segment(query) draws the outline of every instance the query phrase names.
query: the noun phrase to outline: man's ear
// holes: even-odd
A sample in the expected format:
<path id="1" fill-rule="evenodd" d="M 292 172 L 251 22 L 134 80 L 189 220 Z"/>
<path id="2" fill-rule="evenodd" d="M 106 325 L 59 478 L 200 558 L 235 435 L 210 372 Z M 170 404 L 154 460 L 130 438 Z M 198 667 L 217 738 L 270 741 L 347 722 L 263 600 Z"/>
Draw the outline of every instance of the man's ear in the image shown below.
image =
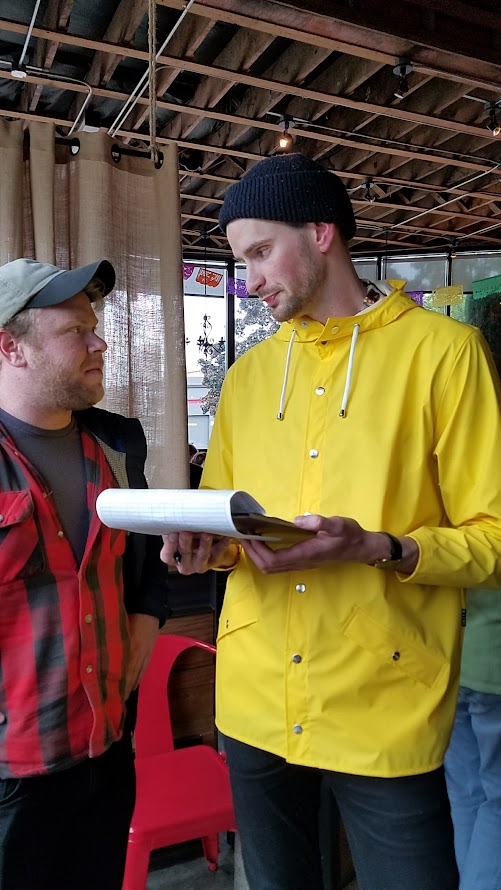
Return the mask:
<path id="1" fill-rule="evenodd" d="M 23 367 L 27 365 L 22 342 L 11 334 L 9 331 L 0 328 L 0 361 L 7 363 L 14 367 Z"/>
<path id="2" fill-rule="evenodd" d="M 318 248 L 322 253 L 326 253 L 330 249 L 331 245 L 337 234 L 337 226 L 333 223 L 329 223 L 323 222 L 314 224 L 315 230 L 315 237 Z"/>

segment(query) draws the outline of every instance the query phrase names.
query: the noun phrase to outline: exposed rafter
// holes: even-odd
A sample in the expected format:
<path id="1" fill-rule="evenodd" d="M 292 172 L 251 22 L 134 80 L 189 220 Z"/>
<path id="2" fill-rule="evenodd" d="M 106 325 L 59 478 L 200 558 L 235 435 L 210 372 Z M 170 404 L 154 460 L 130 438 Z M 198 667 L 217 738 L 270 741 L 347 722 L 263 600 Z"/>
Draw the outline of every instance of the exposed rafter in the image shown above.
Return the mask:
<path id="1" fill-rule="evenodd" d="M 338 173 L 350 190 L 359 225 L 352 251 L 431 248 L 442 249 L 455 238 L 462 247 L 501 247 L 501 141 L 486 127 L 486 108 L 501 101 L 501 74 L 495 37 L 501 30 L 501 14 L 469 0 L 445 0 L 435 8 L 431 0 L 389 0 L 384 6 L 373 0 L 348 5 L 342 0 L 245 0 L 203 0 L 193 3 L 184 17 L 185 0 L 159 0 L 157 7 L 158 47 L 171 35 L 157 62 L 157 139 L 159 146 L 175 141 L 179 147 L 183 243 L 196 251 L 201 234 L 212 227 L 211 250 L 225 252 L 224 236 L 215 237 L 217 215 L 226 187 L 263 156 L 274 154 L 285 116 L 296 148 Z M 27 63 L 51 73 L 49 78 L 29 69 L 22 83 L 13 77 L 0 56 L 0 116 L 54 122 L 60 133 L 69 133 L 84 99 L 92 89 L 88 111 L 94 125 L 109 129 L 148 67 L 146 0 L 102 0 L 99 17 L 81 0 L 48 0 L 41 26 L 33 28 Z M 114 139 L 143 150 L 148 164 L 148 93 L 138 98 Z M 16 59 L 16 48 L 24 42 L 31 15 L 30 0 L 17 0 L 18 20 L 0 19 L 1 46 L 13 45 L 4 60 Z M 401 58 L 411 64 L 405 92 L 398 95 L 394 67 Z"/>

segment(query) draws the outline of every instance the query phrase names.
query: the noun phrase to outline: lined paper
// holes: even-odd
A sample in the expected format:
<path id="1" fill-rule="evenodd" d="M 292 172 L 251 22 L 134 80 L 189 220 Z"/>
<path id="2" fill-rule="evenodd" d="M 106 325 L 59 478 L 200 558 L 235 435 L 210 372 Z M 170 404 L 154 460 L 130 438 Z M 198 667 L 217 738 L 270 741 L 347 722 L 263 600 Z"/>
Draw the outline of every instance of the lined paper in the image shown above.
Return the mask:
<path id="1" fill-rule="evenodd" d="M 159 489 L 107 489 L 98 496 L 96 504 L 97 513 L 102 522 L 109 527 L 147 534 L 166 534 L 170 532 L 188 531 L 194 533 L 206 533 L 237 538 L 255 537 L 238 531 L 232 518 L 234 514 L 254 513 L 264 515 L 264 510 L 259 503 L 246 492 L 226 490 Z"/>

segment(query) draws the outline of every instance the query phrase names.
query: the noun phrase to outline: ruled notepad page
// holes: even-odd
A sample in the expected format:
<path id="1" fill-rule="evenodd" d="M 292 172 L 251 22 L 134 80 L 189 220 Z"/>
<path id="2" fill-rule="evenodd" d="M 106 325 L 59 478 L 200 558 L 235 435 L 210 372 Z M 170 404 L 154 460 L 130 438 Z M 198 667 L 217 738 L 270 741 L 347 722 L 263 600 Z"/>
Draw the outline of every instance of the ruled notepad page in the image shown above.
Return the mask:
<path id="1" fill-rule="evenodd" d="M 242 491 L 218 490 L 166 489 L 109 489 L 102 492 L 97 498 L 96 507 L 100 519 L 106 526 L 147 534 L 166 534 L 170 532 L 188 531 L 195 533 L 207 533 L 237 538 L 254 537 L 239 532 L 235 526 L 232 517 L 235 513 L 257 513 L 264 514 L 264 510 L 258 502 L 248 494 Z"/>

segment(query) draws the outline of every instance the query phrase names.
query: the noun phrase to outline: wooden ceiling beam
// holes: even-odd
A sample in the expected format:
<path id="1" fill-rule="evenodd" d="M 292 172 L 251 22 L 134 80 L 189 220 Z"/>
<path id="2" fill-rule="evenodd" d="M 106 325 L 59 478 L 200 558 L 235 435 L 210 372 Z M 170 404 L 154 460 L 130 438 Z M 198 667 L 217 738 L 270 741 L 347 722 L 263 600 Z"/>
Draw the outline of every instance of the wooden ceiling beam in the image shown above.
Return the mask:
<path id="1" fill-rule="evenodd" d="M 465 225 L 482 223 L 489 224 L 496 221 L 496 217 L 483 216 L 466 211 L 455 213 L 435 207 L 425 207 L 417 205 L 404 205 L 386 200 L 372 204 L 362 199 L 350 195 L 351 202 L 354 207 L 363 211 L 370 212 L 374 209 L 382 208 L 386 210 L 400 211 L 411 214 L 424 211 L 428 214 L 438 216 L 442 222 L 455 219 L 462 221 Z M 223 199 L 214 195 L 199 194 L 191 194 L 181 191 L 180 198 L 184 201 L 204 202 L 208 205 L 213 204 L 222 205 Z M 378 222 L 380 217 L 362 217 L 358 214 L 357 218 L 373 222 Z M 457 202 L 461 200 L 458 195 Z"/>
<path id="2" fill-rule="evenodd" d="M 223 68 L 227 67 L 247 73 L 262 54 L 274 40 L 273 35 L 252 31 L 246 28 L 240 28 L 222 51 L 214 60 L 217 65 Z M 213 108 L 234 85 L 234 81 L 204 77 L 197 87 L 190 104 L 205 109 Z M 188 123 L 178 116 L 170 125 L 170 133 L 173 138 L 182 138 L 186 139 L 205 116 L 203 112 Z"/>
<path id="3" fill-rule="evenodd" d="M 102 43 L 107 46 L 118 44 L 123 47 L 131 44 L 147 9 L 147 0 L 119 0 L 116 10 L 103 38 Z M 107 84 L 122 58 L 121 53 L 108 51 L 103 48 L 95 53 L 92 63 L 85 79 L 90 86 L 101 86 Z M 80 111 L 84 100 L 79 96 L 77 96 L 69 113 L 70 117 L 76 118 Z"/>
<path id="4" fill-rule="evenodd" d="M 52 30 L 65 30 L 68 24 L 74 0 L 50 0 L 43 19 L 43 26 Z M 51 67 L 55 57 L 59 43 L 56 39 L 49 41 L 38 38 L 31 62 L 33 66 L 49 71 Z M 28 89 L 24 90 L 21 99 L 21 110 L 35 112 L 43 87 L 40 83 L 39 85 L 31 85 Z"/>
<path id="5" fill-rule="evenodd" d="M 226 125 L 217 132 L 213 144 L 237 146 L 241 138 L 256 121 L 261 119 L 266 113 L 276 106 L 282 97 L 288 94 L 287 84 L 299 85 L 330 55 L 327 51 L 317 47 L 304 47 L 303 53 L 298 53 L 296 44 L 291 44 L 271 66 L 265 72 L 266 79 L 283 84 L 284 90 L 282 94 L 267 90 L 248 90 L 238 108 L 238 115 L 247 117 L 247 123 L 243 125 Z"/>
<path id="6" fill-rule="evenodd" d="M 411 58 L 415 71 L 428 75 L 439 75 L 448 79 L 480 84 L 497 92 L 499 88 L 499 68 L 496 62 L 482 60 L 479 55 L 473 56 L 476 48 L 469 35 L 468 52 L 464 57 L 458 48 L 448 51 L 442 47 L 442 34 L 436 46 L 419 45 L 419 41 L 397 37 L 394 31 L 384 32 L 377 21 L 373 29 L 353 24 L 342 18 L 343 11 L 357 9 L 353 3 L 334 6 L 331 0 L 322 0 L 324 11 L 322 15 L 318 13 L 318 0 L 312 0 L 306 5 L 287 2 L 287 5 L 269 0 L 246 0 L 244 16 L 240 0 L 206 0 L 194 4 L 189 10 L 194 14 L 207 15 L 209 10 L 221 20 L 247 27 L 266 30 L 291 39 L 330 47 L 334 51 L 362 58 L 370 58 L 393 66 L 398 58 Z M 391 21 L 394 11 L 397 18 L 402 18 L 398 3 L 386 1 L 385 10 Z M 182 10 L 185 0 L 158 0 L 161 4 Z M 381 8 L 380 0 L 375 0 L 376 16 Z M 472 55 L 474 60 L 474 75 L 472 69 Z"/>
<path id="7" fill-rule="evenodd" d="M 307 132 L 299 128 L 290 127 L 291 135 L 334 145 L 342 145 L 362 152 L 389 155 L 410 160 L 415 159 L 435 164 L 441 164 L 478 171 L 489 172 L 494 166 L 481 158 L 477 162 L 432 154 L 423 149 L 415 148 L 398 148 L 397 146 L 373 145 L 354 140 L 328 135 L 322 132 Z M 183 147 L 224 154 L 230 154 L 243 159 L 259 159 L 260 154 L 207 143 L 195 143 L 182 140 L 174 140 L 169 137 L 159 136 L 159 141 L 176 141 Z M 207 113 L 220 120 L 230 120 L 234 123 L 239 123 L 278 133 L 281 129 L 281 125 L 241 118 L 235 115 L 224 115 L 220 113 Z M 68 84 L 54 79 L 51 83 L 78 92 L 85 92 L 85 86 L 78 84 Z M 96 95 L 105 95 L 111 97 L 117 97 L 121 95 L 115 91 L 95 89 Z M 140 134 L 130 131 L 120 131 L 127 134 L 127 138 L 147 138 L 145 134 Z M 159 102 L 159 106 L 168 107 L 174 110 L 180 107 L 174 103 Z M 183 109 L 183 112 L 199 113 L 202 109 L 190 109 Z M 11 77 L 10 72 L 0 71 L 0 77 Z M 26 82 L 38 82 L 37 77 L 26 77 Z M 19 112 L 11 110 L 10 116 L 21 116 Z M 149 100 L 142 100 L 146 105 Z M 71 121 L 66 125 L 71 128 Z M 53 120 L 50 116 L 45 120 Z"/>
<path id="8" fill-rule="evenodd" d="M 170 53 L 192 59 L 196 51 L 212 29 L 214 25 L 214 21 L 208 18 L 201 18 L 188 15 L 181 23 L 168 44 Z M 157 97 L 161 97 L 176 79 L 180 70 L 169 67 L 163 69 L 160 65 L 157 74 Z M 126 125 L 128 117 L 121 122 L 134 130 L 139 129 L 148 115 L 149 101 L 147 99 L 147 107 L 134 107 L 132 121 Z"/>
<path id="9" fill-rule="evenodd" d="M 305 88 L 298 85 L 250 75 L 217 66 L 203 65 L 189 59 L 163 55 L 158 59 L 158 64 L 230 81 L 234 84 L 241 83 L 260 89 L 271 90 L 280 93 L 353 109 L 356 111 L 385 116 L 409 122 L 487 138 L 485 127 L 473 127 L 459 122 L 416 113 L 409 109 L 403 109 L 396 106 L 383 106 L 331 93 Z M 114 57 L 124 55 L 142 58 L 147 61 L 148 57 L 146 53 L 113 44 L 79 38 L 72 35 L 62 35 L 57 32 L 49 32 L 42 29 L 33 29 L 34 36 L 49 36 L 51 40 L 59 37 L 61 43 L 66 42 L 85 46 L 96 49 L 100 52 L 108 52 Z M 145 0 L 121 0 L 121 3 L 140 2 L 144 4 Z M 6 25 L 13 24 L 0 19 L 0 31 Z M 91 74 L 94 62 L 86 80 L 91 84 Z M 98 76 L 97 71 L 93 78 Z"/>
<path id="10" fill-rule="evenodd" d="M 491 12 L 486 6 L 480 6 L 476 3 L 460 2 L 460 0 L 440 0 L 440 5 L 439 10 L 441 14 L 445 14 L 469 24 L 472 22 L 481 22 L 484 27 L 496 28 L 500 26 L 500 16 L 495 10 Z M 414 6 L 419 6 L 437 12 L 437 5 L 435 0 L 403 0 L 404 3 L 410 3 Z"/>
<path id="11" fill-rule="evenodd" d="M 363 32 L 369 29 L 374 35 L 389 36 L 409 41 L 427 48 L 453 54 L 466 59 L 480 59 L 497 64 L 499 58 L 493 35 L 501 33 L 501 15 L 496 11 L 484 10 L 478 11 L 474 6 L 470 6 L 470 18 L 466 21 L 456 14 L 451 6 L 445 11 L 441 2 L 434 5 L 432 15 L 424 14 L 420 4 L 410 0 L 405 3 L 387 1 L 382 5 L 379 0 L 357 0 L 356 4 L 346 4 L 340 0 L 293 0 L 287 4 L 300 12 L 328 16 L 333 26 L 351 29 L 352 25 Z"/>
<path id="12" fill-rule="evenodd" d="M 229 15 L 220 15 L 221 10 L 210 0 L 206 0 L 207 5 L 195 4 L 190 9 L 190 13 L 206 16 L 214 14 L 218 20 L 233 21 L 243 27 L 260 30 L 304 43 L 323 46 L 331 50 L 361 58 L 366 58 L 393 66 L 396 56 L 408 55 L 413 47 L 407 46 L 398 51 L 380 52 L 366 52 L 361 44 L 347 45 L 332 39 L 316 40 L 314 31 L 289 31 L 280 26 L 273 27 L 271 22 L 261 22 L 248 16 Z M 412 59 L 415 72 L 468 84 L 470 88 L 477 88 L 493 91 L 497 97 L 501 84 L 501 79 L 498 65 L 491 65 L 483 77 L 481 63 L 476 61 L 473 67 L 470 59 L 468 68 L 461 72 L 455 71 L 453 67 L 449 69 L 439 56 L 436 64 L 427 66 L 419 64 L 414 53 Z M 148 61 L 148 53 L 135 48 L 77 36 L 52 29 L 35 27 L 32 32 L 33 36 L 104 53 Z M 0 22 L 0 30 L 25 35 L 27 31 L 26 24 L 2 18 Z M 162 4 L 184 10 L 184 0 L 174 0 Z M 314 16 L 308 16 L 307 21 L 312 23 Z M 168 63 L 168 58 L 164 58 L 158 62 Z M 222 3 L 234 0 L 216 0 Z"/>
<path id="13" fill-rule="evenodd" d="M 438 199 L 444 194 L 453 193 L 451 188 L 441 185 L 429 183 L 421 183 L 417 188 L 415 181 L 395 178 L 382 175 L 377 177 L 376 185 L 382 183 L 399 189 L 404 188 L 415 189 L 417 193 L 428 193 L 435 194 Z M 238 180 L 230 176 L 212 174 L 204 172 L 179 170 L 179 176 L 187 178 L 198 178 L 212 180 L 230 185 L 238 181 Z M 337 171 L 341 178 L 362 182 L 372 175 L 367 172 Z M 473 194 L 478 198 L 483 198 L 488 202 L 494 200 L 501 201 L 501 190 L 499 194 L 482 191 L 478 191 Z M 453 190 L 458 195 L 470 196 L 472 193 L 467 189 L 459 188 Z"/>
<path id="14" fill-rule="evenodd" d="M 415 235 L 426 236 L 445 240 L 450 239 L 454 233 L 444 229 L 443 233 L 435 229 L 427 230 L 410 226 L 399 226 L 399 232 L 407 237 Z M 381 227 L 374 224 L 371 226 L 369 221 L 356 219 L 362 229 L 366 224 L 369 229 L 384 230 L 384 234 L 372 236 L 370 239 L 386 245 L 386 229 L 390 235 L 393 226 Z M 215 226 L 218 224 L 218 220 L 214 217 L 201 216 L 197 214 L 183 213 L 180 215 L 184 219 L 209 223 Z M 491 243 L 497 246 L 499 243 L 499 239 L 478 234 L 468 236 L 483 243 Z M 367 240 L 358 233 L 352 241 Z M 409 246 L 419 247 L 420 246 L 417 242 Z M 391 243 L 388 239 L 388 246 L 391 247 Z"/>

